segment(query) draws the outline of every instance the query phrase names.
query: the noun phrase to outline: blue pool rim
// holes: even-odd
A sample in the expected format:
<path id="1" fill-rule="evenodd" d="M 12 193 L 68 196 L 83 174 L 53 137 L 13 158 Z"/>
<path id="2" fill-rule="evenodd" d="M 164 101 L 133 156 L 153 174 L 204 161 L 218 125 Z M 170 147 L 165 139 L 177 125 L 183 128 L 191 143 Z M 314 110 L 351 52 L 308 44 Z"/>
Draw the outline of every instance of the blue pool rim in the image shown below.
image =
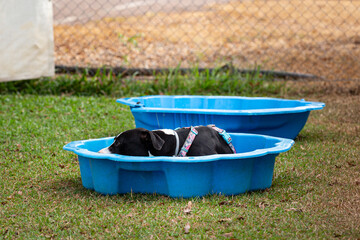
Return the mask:
<path id="1" fill-rule="evenodd" d="M 137 97 L 123 98 L 117 99 L 116 102 L 130 106 L 132 112 L 145 112 L 180 113 L 203 114 L 226 115 L 270 115 L 279 114 L 298 113 L 310 111 L 315 110 L 319 110 L 324 109 L 325 103 L 319 102 L 310 102 L 303 99 L 299 100 L 283 99 L 278 98 L 260 97 L 252 97 L 230 96 L 212 96 L 190 95 L 151 95 L 147 96 Z M 138 99 L 157 98 L 155 97 L 170 98 L 200 98 L 217 99 L 221 100 L 226 99 L 238 99 L 251 101 L 262 100 L 267 100 L 283 102 L 289 102 L 298 103 L 304 106 L 291 107 L 287 108 L 268 108 L 258 109 L 236 110 L 230 110 L 228 109 L 224 110 L 218 109 L 190 108 L 175 108 L 153 107 L 148 107 L 143 105 L 143 103 L 139 102 Z"/>
<path id="2" fill-rule="evenodd" d="M 134 162 L 132 163 L 145 162 L 147 163 L 156 162 L 183 163 L 200 163 L 217 161 L 222 160 L 228 160 L 243 159 L 259 157 L 270 154 L 277 154 L 288 151 L 294 145 L 294 141 L 290 139 L 255 134 L 237 133 L 230 133 L 231 135 L 236 134 L 246 136 L 246 135 L 250 136 L 254 135 L 259 136 L 266 138 L 275 140 L 279 140 L 275 147 L 255 150 L 250 152 L 231 154 L 220 154 L 203 156 L 189 157 L 177 157 L 157 156 L 145 157 L 120 155 L 116 154 L 104 154 L 91 151 L 80 147 L 87 143 L 85 142 L 94 141 L 101 141 L 114 139 L 114 137 L 110 137 L 104 138 L 74 141 L 67 144 L 63 147 L 64 150 L 71 151 L 80 156 L 93 159 L 98 159 L 115 161 L 120 162 Z"/>

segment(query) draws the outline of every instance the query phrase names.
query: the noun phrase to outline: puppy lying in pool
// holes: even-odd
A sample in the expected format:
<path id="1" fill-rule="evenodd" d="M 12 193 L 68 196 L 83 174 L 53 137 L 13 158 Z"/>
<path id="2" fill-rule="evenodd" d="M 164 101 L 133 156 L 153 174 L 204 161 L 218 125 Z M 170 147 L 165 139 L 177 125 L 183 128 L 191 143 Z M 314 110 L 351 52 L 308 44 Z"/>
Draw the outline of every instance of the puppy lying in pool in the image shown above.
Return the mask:
<path id="1" fill-rule="evenodd" d="M 123 132 L 114 138 L 114 142 L 108 147 L 100 150 L 99 153 L 110 153 L 134 156 L 175 156 L 179 157 L 192 156 L 200 156 L 216 154 L 231 154 L 237 152 L 232 144 L 230 135 L 223 130 L 211 125 L 207 126 L 201 126 L 185 128 L 180 128 L 175 130 L 165 129 L 150 131 L 143 128 L 137 128 Z"/>

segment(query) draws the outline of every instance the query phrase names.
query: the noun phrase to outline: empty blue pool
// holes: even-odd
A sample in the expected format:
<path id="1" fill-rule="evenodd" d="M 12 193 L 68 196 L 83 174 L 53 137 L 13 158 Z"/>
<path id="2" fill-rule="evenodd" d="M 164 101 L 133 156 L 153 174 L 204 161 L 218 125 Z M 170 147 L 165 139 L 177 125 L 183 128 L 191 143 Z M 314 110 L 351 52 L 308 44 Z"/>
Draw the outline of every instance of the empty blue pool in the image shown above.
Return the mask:
<path id="1" fill-rule="evenodd" d="M 219 127 L 224 129 L 229 132 L 262 134 L 293 139 L 295 138 L 305 125 L 311 110 L 321 110 L 326 104 L 318 102 L 310 102 L 303 100 L 293 100 L 272 98 L 254 97 L 207 96 L 143 96 L 145 97 L 121 98 L 116 101 L 129 106 L 135 120 L 136 127 L 142 127 L 150 130 L 166 128 L 169 129 L 174 129 L 178 127 L 183 127 L 214 124 Z"/>
<path id="2" fill-rule="evenodd" d="M 167 195 L 173 197 L 187 197 L 202 196 L 214 193 L 228 195 L 240 194 L 249 191 L 264 189 L 271 187 L 275 162 L 275 158 L 278 154 L 289 150 L 295 144 L 293 140 L 267 136 L 248 134 L 232 133 L 231 135 L 237 154 L 214 155 L 195 157 L 138 157 L 113 154 L 101 154 L 97 152 L 101 149 L 110 145 L 113 141 L 113 137 L 70 142 L 63 149 L 77 153 L 79 161 L 82 183 L 85 188 L 91 189 L 102 194 L 141 193 L 155 193 Z"/>

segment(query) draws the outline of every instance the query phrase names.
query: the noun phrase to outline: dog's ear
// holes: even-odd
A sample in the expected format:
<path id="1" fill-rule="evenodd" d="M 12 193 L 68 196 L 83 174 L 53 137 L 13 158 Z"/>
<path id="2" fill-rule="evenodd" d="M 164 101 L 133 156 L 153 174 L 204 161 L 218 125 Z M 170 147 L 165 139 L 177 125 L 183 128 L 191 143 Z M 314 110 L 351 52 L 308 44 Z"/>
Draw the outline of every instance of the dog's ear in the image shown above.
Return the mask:
<path id="1" fill-rule="evenodd" d="M 146 130 L 141 133 L 141 140 L 147 144 L 150 144 L 156 150 L 161 150 L 165 142 L 159 135 L 151 131 Z"/>

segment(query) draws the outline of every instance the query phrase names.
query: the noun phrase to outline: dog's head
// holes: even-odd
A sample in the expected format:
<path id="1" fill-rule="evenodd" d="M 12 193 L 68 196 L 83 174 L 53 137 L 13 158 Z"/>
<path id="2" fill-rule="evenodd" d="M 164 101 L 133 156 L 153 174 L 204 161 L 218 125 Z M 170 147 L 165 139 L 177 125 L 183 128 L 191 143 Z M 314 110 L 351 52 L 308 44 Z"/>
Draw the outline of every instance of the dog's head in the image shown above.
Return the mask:
<path id="1" fill-rule="evenodd" d="M 152 152 L 161 150 L 165 142 L 156 132 L 147 130 L 142 128 L 137 128 L 135 129 L 129 130 L 121 133 L 114 138 L 114 142 L 108 147 L 100 150 L 99 153 L 112 153 L 124 155 L 137 156 L 149 156 L 149 153 Z"/>

